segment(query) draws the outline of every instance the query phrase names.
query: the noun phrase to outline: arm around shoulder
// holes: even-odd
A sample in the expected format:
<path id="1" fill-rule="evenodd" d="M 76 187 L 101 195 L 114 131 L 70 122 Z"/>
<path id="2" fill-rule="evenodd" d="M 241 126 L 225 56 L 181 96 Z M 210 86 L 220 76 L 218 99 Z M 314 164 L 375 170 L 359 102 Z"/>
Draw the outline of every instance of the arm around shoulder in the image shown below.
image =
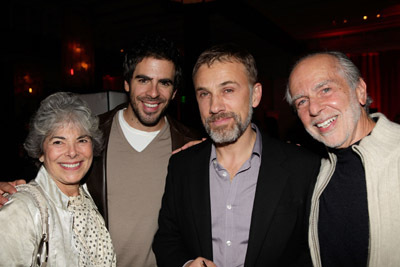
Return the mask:
<path id="1" fill-rule="evenodd" d="M 17 180 L 10 182 L 0 182 L 0 207 L 2 207 L 8 200 L 9 199 L 3 196 L 4 193 L 13 194 L 17 192 L 15 186 L 21 184 L 25 184 L 26 182 L 25 180 L 19 179 L 21 180 Z"/>

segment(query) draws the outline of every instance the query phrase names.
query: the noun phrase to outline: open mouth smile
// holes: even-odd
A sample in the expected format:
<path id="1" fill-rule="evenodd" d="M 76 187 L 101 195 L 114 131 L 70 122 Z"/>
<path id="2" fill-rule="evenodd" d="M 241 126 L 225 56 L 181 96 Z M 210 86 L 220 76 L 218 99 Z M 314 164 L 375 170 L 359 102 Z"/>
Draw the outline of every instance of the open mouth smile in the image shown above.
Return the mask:
<path id="1" fill-rule="evenodd" d="M 149 108 L 154 108 L 158 107 L 159 103 L 152 104 L 150 103 L 144 103 L 145 106 Z"/>
<path id="2" fill-rule="evenodd" d="M 66 163 L 62 163 L 60 164 L 63 168 L 70 169 L 76 168 L 81 165 L 81 162 L 77 162 L 79 163 L 72 163 L 70 164 Z"/>
<path id="3" fill-rule="evenodd" d="M 333 122 L 337 119 L 337 116 L 333 117 L 321 123 L 314 124 L 319 128 L 324 128 L 324 129 L 330 126 L 332 123 Z"/>

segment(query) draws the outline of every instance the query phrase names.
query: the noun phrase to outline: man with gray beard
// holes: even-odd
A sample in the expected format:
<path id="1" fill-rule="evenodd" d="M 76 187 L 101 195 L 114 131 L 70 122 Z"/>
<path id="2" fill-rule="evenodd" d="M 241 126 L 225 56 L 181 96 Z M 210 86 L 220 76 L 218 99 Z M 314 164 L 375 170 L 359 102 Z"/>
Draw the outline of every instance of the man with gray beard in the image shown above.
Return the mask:
<path id="1" fill-rule="evenodd" d="M 307 228 L 308 208 L 313 187 L 320 165 L 320 158 L 297 146 L 281 142 L 265 135 L 251 121 L 253 108 L 259 105 L 262 94 L 262 85 L 257 82 L 257 71 L 254 57 L 244 49 L 232 44 L 225 44 L 212 47 L 200 55 L 193 69 L 193 81 L 202 122 L 211 139 L 172 156 L 169 162 L 168 173 L 159 218 L 159 228 L 154 239 L 153 246 L 158 266 L 214 267 L 251 266 L 311 266 L 311 260 L 307 244 Z"/>

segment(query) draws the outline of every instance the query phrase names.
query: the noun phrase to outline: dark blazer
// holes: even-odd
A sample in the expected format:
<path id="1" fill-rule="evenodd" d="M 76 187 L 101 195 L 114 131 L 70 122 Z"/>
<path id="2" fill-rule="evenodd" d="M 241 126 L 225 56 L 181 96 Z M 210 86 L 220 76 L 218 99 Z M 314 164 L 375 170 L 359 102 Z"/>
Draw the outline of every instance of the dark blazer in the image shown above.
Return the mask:
<path id="1" fill-rule="evenodd" d="M 320 162 L 319 157 L 295 145 L 287 144 L 263 135 L 262 140 L 262 156 L 251 221 L 248 246 L 244 266 L 312 266 L 307 243 L 308 216 L 312 191 L 319 170 Z M 212 246 L 209 177 L 209 166 L 211 150 L 211 141 L 206 141 L 171 157 L 169 164 L 165 191 L 159 216 L 159 228 L 154 238 L 153 247 L 156 257 L 158 266 L 179 267 L 183 266 L 187 261 L 201 256 L 213 260 Z"/>
<path id="2" fill-rule="evenodd" d="M 85 177 L 85 181 L 89 189 L 89 191 L 105 221 L 107 227 L 108 227 L 107 182 L 106 168 L 107 156 L 107 147 L 109 139 L 112 123 L 115 116 L 118 111 L 128 106 L 127 102 L 116 107 L 112 110 L 103 114 L 99 115 L 99 128 L 102 130 L 104 139 L 105 146 L 101 154 L 94 158 L 91 168 Z M 171 140 L 172 151 L 183 146 L 185 144 L 190 141 L 201 139 L 201 135 L 197 132 L 185 126 L 168 115 L 166 116 L 170 126 Z"/>

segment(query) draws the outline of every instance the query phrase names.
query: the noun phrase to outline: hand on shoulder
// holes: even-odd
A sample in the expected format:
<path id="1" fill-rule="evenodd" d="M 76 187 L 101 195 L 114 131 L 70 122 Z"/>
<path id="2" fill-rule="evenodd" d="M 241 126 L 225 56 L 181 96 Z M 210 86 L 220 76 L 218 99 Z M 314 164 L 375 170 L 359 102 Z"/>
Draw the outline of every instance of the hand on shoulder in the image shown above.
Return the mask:
<path id="1" fill-rule="evenodd" d="M 0 182 L 0 207 L 2 207 L 8 200 L 7 198 L 2 195 L 6 193 L 11 194 L 13 194 L 17 192 L 17 191 L 15 187 L 16 185 L 25 184 L 26 184 L 26 181 L 22 179 L 18 179 L 20 180 L 17 180 L 9 182 Z"/>

